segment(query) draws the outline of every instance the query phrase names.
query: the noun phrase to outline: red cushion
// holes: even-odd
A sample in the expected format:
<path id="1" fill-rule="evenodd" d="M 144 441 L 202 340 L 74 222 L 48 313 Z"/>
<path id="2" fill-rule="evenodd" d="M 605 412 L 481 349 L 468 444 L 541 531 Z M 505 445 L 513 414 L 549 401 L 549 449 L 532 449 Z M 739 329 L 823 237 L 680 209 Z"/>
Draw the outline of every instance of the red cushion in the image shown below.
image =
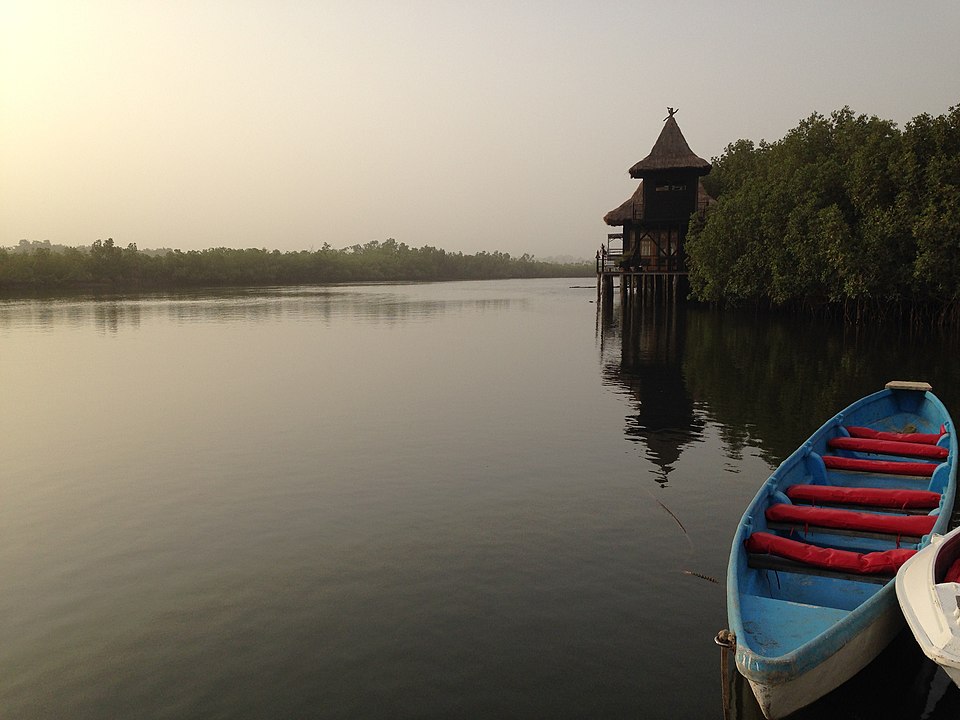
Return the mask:
<path id="1" fill-rule="evenodd" d="M 913 433 L 899 433 L 878 431 L 867 427 L 850 426 L 845 428 L 851 437 L 914 443 L 936 445 L 942 435 L 945 431 L 945 428 L 941 427 L 941 432 L 937 434 Z"/>
<path id="2" fill-rule="evenodd" d="M 824 548 L 762 532 L 755 532 L 746 540 L 747 552 L 771 554 L 813 566 L 823 568 L 858 574 L 873 575 L 894 575 L 899 567 L 917 551 L 913 549 L 895 549 L 879 552 L 861 553 L 831 548 Z"/>
<path id="3" fill-rule="evenodd" d="M 960 558 L 959 558 L 953 562 L 953 563 L 947 571 L 944 578 L 944 582 L 960 582 Z"/>
<path id="4" fill-rule="evenodd" d="M 948 456 L 948 449 L 934 445 L 875 439 L 848 437 L 838 437 L 829 440 L 827 444 L 832 448 L 875 453 L 942 460 Z"/>
<path id="5" fill-rule="evenodd" d="M 787 488 L 786 495 L 795 502 L 860 505 L 897 509 L 932 509 L 939 506 L 941 497 L 938 493 L 926 490 L 839 487 L 823 485 L 795 485 Z"/>
<path id="6" fill-rule="evenodd" d="M 937 516 L 923 515 L 892 515 L 837 509 L 830 509 L 781 503 L 771 506 L 766 512 L 767 521 L 797 523 L 826 528 L 856 530 L 866 532 L 888 533 L 897 535 L 922 536 L 930 532 L 937 520 Z"/>
<path id="7" fill-rule="evenodd" d="M 833 456 L 823 456 L 824 465 L 829 469 L 847 470 L 876 473 L 909 475 L 931 477 L 937 465 L 933 463 L 914 462 L 885 461 Z"/>

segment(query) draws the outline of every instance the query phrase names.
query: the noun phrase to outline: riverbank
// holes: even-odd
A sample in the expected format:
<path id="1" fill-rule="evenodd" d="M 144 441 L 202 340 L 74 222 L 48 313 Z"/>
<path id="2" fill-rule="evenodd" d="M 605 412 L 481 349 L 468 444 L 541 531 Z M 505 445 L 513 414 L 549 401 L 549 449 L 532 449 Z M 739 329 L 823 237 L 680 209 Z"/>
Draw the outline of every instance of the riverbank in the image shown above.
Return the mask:
<path id="1" fill-rule="evenodd" d="M 122 248 L 110 240 L 96 242 L 89 248 L 59 248 L 37 243 L 23 243 L 15 249 L 0 248 L 0 292 L 19 292 L 41 290 L 107 291 L 112 290 L 159 290 L 204 287 L 269 286 L 354 282 L 391 282 L 566 277 L 586 277 L 594 275 L 592 263 L 554 263 L 542 261 L 526 254 L 518 258 L 500 252 L 454 253 L 428 246 L 413 248 L 392 239 L 337 249 L 325 244 L 320 250 L 282 252 L 278 250 L 214 248 L 197 251 L 170 250 L 159 253 L 138 250 L 134 243 Z"/>

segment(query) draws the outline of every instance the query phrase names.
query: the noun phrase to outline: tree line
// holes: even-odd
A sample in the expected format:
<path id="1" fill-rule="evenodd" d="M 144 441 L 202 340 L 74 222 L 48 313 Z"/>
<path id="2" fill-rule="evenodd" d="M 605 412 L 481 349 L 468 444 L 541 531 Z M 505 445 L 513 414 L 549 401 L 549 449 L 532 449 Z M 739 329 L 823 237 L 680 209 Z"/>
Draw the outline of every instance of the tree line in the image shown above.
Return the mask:
<path id="1" fill-rule="evenodd" d="M 423 281 L 554 277 L 581 277 L 593 274 L 593 265 L 585 263 L 552 263 L 538 260 L 526 253 L 517 259 L 501 252 L 480 252 L 470 255 L 430 247 L 412 248 L 393 239 L 336 249 L 326 244 L 319 250 L 282 252 L 278 250 L 214 248 L 196 251 L 167 250 L 162 252 L 141 251 L 132 243 L 122 248 L 109 239 L 95 241 L 90 248 L 76 248 L 24 241 L 16 248 L 0 248 L 0 289 L 15 290 L 99 287 L 110 288 L 149 288 L 307 284 L 382 281 Z"/>
<path id="2" fill-rule="evenodd" d="M 815 112 L 775 143 L 740 140 L 728 145 L 704 180 L 705 187 L 717 201 L 704 218 L 693 216 L 686 244 L 693 298 L 710 302 L 840 310 L 848 317 L 899 315 L 957 320 L 960 316 L 960 104 L 942 116 L 918 115 L 900 131 L 894 122 L 855 114 L 847 106 L 827 117 Z"/>

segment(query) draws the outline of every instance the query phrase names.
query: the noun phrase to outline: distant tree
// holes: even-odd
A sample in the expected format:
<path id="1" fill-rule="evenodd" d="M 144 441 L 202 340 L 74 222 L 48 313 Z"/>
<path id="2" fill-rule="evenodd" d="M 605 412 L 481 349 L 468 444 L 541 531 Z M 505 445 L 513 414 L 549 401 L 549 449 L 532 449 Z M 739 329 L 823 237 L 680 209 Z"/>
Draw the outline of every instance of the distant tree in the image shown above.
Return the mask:
<path id="1" fill-rule="evenodd" d="M 526 254 L 514 260 L 508 254 L 482 252 L 471 256 L 429 247 L 414 249 L 391 238 L 337 250 L 325 242 L 320 250 L 282 253 L 278 250 L 214 248 L 201 251 L 174 250 L 159 254 L 139 251 L 134 242 L 121 249 L 110 238 L 93 242 L 89 250 L 71 249 L 55 253 L 46 245 L 24 241 L 13 251 L 0 251 L 0 288 L 65 287 L 81 285 L 112 287 L 139 287 L 234 286 L 377 281 L 440 280 L 521 277 L 582 277 L 593 273 L 593 265 L 543 263 Z"/>

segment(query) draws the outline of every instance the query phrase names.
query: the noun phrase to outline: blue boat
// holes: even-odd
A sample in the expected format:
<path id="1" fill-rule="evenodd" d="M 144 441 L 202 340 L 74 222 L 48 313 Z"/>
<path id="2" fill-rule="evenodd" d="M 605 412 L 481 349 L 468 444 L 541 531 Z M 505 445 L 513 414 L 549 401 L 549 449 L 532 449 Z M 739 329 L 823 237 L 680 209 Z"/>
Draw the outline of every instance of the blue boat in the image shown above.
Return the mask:
<path id="1" fill-rule="evenodd" d="M 878 655 L 904 625 L 892 581 L 900 565 L 929 543 L 931 533 L 944 534 L 949 523 L 956 487 L 957 441 L 951 417 L 927 383 L 894 381 L 883 390 L 860 399 L 829 420 L 779 466 L 746 509 L 733 540 L 727 578 L 728 621 L 736 642 L 736 668 L 748 681 L 766 718 L 782 718 L 813 702 L 848 680 Z"/>

